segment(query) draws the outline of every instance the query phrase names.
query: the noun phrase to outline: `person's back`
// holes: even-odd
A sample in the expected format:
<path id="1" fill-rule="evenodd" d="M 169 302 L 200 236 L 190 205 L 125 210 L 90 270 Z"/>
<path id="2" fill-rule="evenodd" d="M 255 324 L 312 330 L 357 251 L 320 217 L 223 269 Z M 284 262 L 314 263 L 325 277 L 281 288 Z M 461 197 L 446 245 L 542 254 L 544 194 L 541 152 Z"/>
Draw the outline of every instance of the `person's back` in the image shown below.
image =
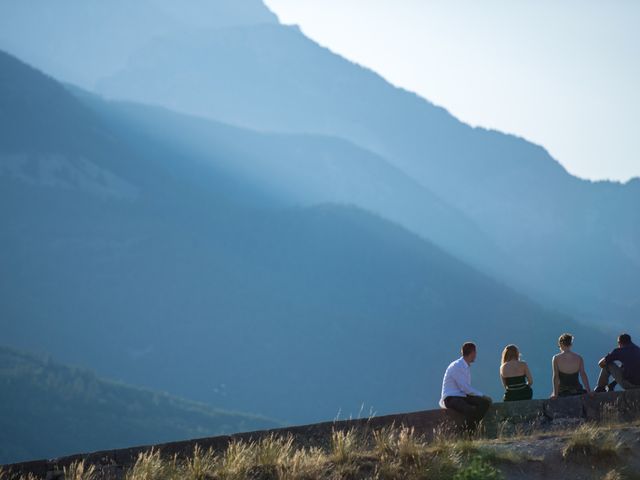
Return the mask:
<path id="1" fill-rule="evenodd" d="M 626 334 L 621 334 L 618 338 L 618 347 L 600 360 L 599 365 L 602 369 L 598 383 L 597 391 L 614 390 L 617 383 L 625 389 L 640 388 L 640 348 L 631 341 L 630 335 Z M 614 377 L 615 381 L 610 384 L 607 383 L 610 376 Z M 621 367 L 617 366 L 617 362 L 622 363 Z"/>
<path id="2" fill-rule="evenodd" d="M 561 396 L 575 395 L 585 393 L 584 389 L 580 383 L 579 375 L 582 362 L 582 358 L 578 355 L 572 352 L 563 352 L 556 355 L 557 371 L 559 383 L 558 395 Z"/>
<path id="3" fill-rule="evenodd" d="M 620 355 L 623 366 L 624 377 L 631 383 L 635 385 L 640 385 L 640 347 L 633 343 L 630 343 L 629 345 L 621 349 Z"/>
<path id="4" fill-rule="evenodd" d="M 580 395 L 589 392 L 590 389 L 589 382 L 584 369 L 584 362 L 581 356 L 572 351 L 573 336 L 569 334 L 564 334 L 559 338 L 558 345 L 561 351 L 552 358 L 553 380 L 553 390 L 552 397 L 563 396 Z M 582 377 L 585 387 L 580 382 L 580 377 Z"/>
<path id="5" fill-rule="evenodd" d="M 527 363 L 521 360 L 519 351 L 517 345 L 508 345 L 504 350 L 502 356 L 502 363 L 500 369 L 500 374 L 501 380 L 505 388 L 504 401 L 514 401 L 531 399 L 533 394 L 531 387 L 533 380 L 530 372 Z"/>
<path id="6" fill-rule="evenodd" d="M 505 378 L 526 375 L 526 362 L 519 360 L 511 360 L 502 364 L 501 369 L 501 375 Z"/>
<path id="7" fill-rule="evenodd" d="M 558 370 L 562 373 L 568 375 L 572 375 L 579 372 L 582 361 L 581 356 L 571 351 L 565 351 L 556 355 L 556 361 L 558 366 Z"/>

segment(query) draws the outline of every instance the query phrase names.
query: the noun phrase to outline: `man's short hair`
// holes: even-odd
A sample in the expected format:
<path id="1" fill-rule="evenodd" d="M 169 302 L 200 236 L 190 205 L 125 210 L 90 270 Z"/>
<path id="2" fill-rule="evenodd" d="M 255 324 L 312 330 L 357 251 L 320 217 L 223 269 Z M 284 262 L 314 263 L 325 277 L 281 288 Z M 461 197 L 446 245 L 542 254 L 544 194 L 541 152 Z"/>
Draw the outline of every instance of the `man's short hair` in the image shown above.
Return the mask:
<path id="1" fill-rule="evenodd" d="M 558 342 L 559 346 L 562 346 L 569 347 L 572 345 L 574 336 L 568 333 L 564 333 L 559 337 Z"/>
<path id="2" fill-rule="evenodd" d="M 629 334 L 625 333 L 621 334 L 620 334 L 618 338 L 618 343 L 621 345 L 627 345 L 631 344 L 631 337 Z"/>
<path id="3" fill-rule="evenodd" d="M 476 345 L 472 342 L 466 342 L 462 345 L 461 352 L 462 350 L 462 355 L 465 357 L 477 350 L 476 349 Z"/>

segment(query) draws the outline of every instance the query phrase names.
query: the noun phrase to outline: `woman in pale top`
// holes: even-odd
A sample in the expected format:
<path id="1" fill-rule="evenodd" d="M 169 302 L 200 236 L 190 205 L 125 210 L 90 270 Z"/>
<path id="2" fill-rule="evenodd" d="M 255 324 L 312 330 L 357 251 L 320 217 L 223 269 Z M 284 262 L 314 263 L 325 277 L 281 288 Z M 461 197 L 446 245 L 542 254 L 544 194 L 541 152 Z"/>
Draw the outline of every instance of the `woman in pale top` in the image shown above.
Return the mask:
<path id="1" fill-rule="evenodd" d="M 551 398 L 576 395 L 581 395 L 590 392 L 590 388 L 589 381 L 584 368 L 584 363 L 582 357 L 572 351 L 573 335 L 566 333 L 559 336 L 558 345 L 561 352 L 552 358 L 553 381 L 553 392 Z M 581 376 L 584 386 L 579 382 Z"/>
<path id="2" fill-rule="evenodd" d="M 516 345 L 507 345 L 503 351 L 502 356 L 502 363 L 500 369 L 500 376 L 505 389 L 503 401 L 515 401 L 531 399 L 533 394 L 532 389 L 533 379 L 529 369 L 527 363 L 521 360 L 519 350 Z"/>

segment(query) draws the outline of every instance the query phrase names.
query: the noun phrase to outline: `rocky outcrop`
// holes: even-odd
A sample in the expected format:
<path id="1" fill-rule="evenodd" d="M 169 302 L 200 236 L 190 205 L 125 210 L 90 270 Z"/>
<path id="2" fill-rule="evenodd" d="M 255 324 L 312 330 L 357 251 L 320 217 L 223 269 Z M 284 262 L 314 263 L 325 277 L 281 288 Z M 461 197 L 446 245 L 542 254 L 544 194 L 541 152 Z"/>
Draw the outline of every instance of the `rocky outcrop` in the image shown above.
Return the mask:
<path id="1" fill-rule="evenodd" d="M 551 400 L 536 400 L 494 404 L 487 415 L 485 423 L 486 434 L 490 437 L 522 431 L 542 430 L 573 425 L 587 421 L 622 421 L 636 419 L 640 413 L 640 390 L 604 393 Z M 440 433 L 456 429 L 460 419 L 455 413 L 443 410 L 424 411 L 351 420 L 338 421 L 213 437 L 155 445 L 163 455 L 185 457 L 192 453 L 196 444 L 205 449 L 224 450 L 231 441 L 242 440 L 246 441 L 257 440 L 268 435 L 292 435 L 299 445 L 324 446 L 328 444 L 333 430 L 344 430 L 354 428 L 366 431 L 391 426 L 408 426 L 429 439 Z M 55 459 L 27 462 L 5 466 L 4 469 L 16 473 L 29 473 L 50 480 L 61 477 L 63 468 L 78 460 L 99 466 L 102 472 L 112 472 L 115 477 L 133 464 L 140 453 L 149 450 L 152 445 L 74 455 Z"/>

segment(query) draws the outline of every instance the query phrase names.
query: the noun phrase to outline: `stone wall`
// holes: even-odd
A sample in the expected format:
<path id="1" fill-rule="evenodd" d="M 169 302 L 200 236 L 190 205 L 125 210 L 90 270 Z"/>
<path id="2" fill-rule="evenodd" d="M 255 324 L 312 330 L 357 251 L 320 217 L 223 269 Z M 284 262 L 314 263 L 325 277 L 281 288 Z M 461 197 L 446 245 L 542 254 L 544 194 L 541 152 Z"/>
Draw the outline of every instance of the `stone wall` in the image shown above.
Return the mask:
<path id="1" fill-rule="evenodd" d="M 603 393 L 550 400 L 536 400 L 494 404 L 489 411 L 485 420 L 485 430 L 488 437 L 512 433 L 568 427 L 587 421 L 624 421 L 638 418 L 640 414 L 640 390 L 621 392 Z M 456 430 L 461 418 L 457 414 L 445 410 L 424 411 L 352 420 L 330 422 L 206 438 L 155 445 L 163 455 L 185 457 L 191 454 L 196 444 L 205 449 L 224 450 L 231 440 L 256 440 L 271 434 L 293 436 L 297 444 L 305 446 L 326 446 L 330 440 L 332 431 L 352 429 L 373 430 L 394 425 L 413 427 L 417 433 L 424 434 L 429 440 L 439 433 Z M 102 471 L 112 471 L 116 477 L 134 463 L 139 453 L 149 450 L 153 446 L 141 446 L 129 448 L 74 455 L 55 459 L 34 461 L 4 466 L 5 470 L 20 474 L 29 473 L 51 480 L 60 477 L 62 469 L 78 459 L 99 466 Z"/>

